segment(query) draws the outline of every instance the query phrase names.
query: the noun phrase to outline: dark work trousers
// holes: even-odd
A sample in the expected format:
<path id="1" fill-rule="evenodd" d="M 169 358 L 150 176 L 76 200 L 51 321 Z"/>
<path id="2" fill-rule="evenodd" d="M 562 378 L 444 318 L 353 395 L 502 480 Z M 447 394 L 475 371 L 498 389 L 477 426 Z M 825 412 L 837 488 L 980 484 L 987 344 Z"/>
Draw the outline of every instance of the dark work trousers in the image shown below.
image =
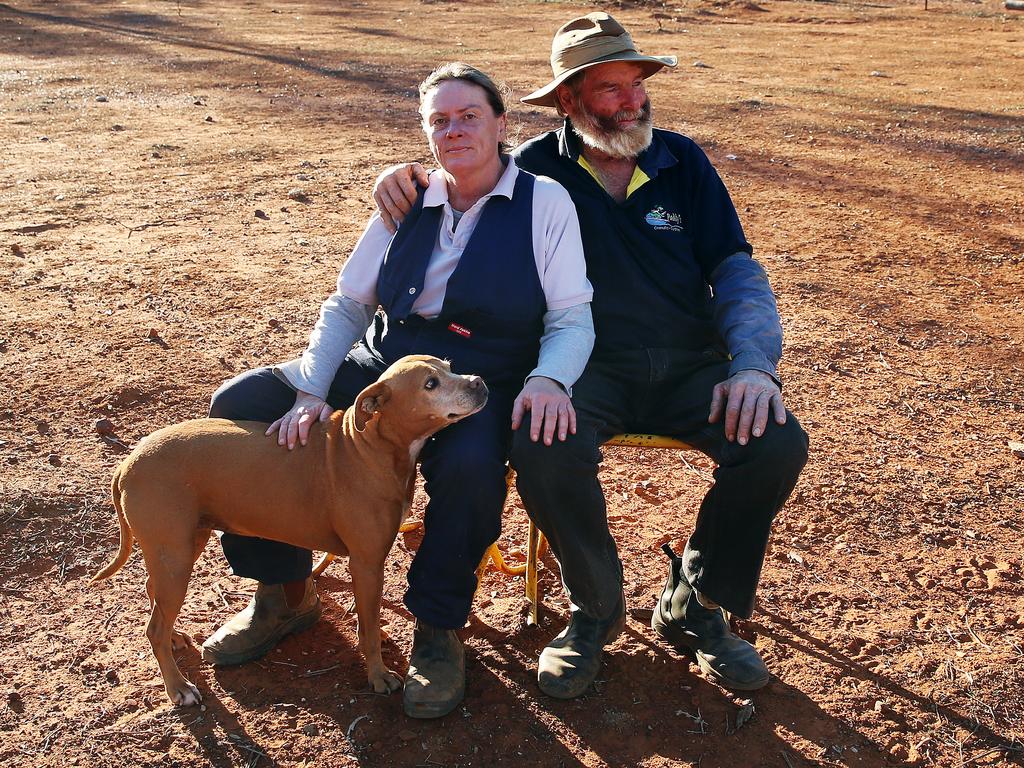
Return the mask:
<path id="1" fill-rule="evenodd" d="M 413 615 L 429 624 L 446 629 L 461 628 L 468 617 L 476 584 L 475 570 L 488 546 L 498 538 L 506 492 L 505 471 L 510 439 L 510 418 L 514 394 L 492 389 L 485 409 L 443 430 L 430 439 L 420 453 L 420 467 L 429 499 L 424 515 L 424 537 L 409 572 L 405 604 Z M 294 406 L 296 393 L 267 367 L 246 372 L 223 384 L 212 397 L 210 417 L 273 422 Z M 225 534 L 220 541 L 234 574 L 269 584 L 301 580 L 311 573 L 312 557 L 308 550 L 264 539 Z M 359 344 L 341 365 L 326 399 L 333 408 L 344 408 L 353 402 L 360 391 L 378 378 L 386 365 Z"/>
<path id="2" fill-rule="evenodd" d="M 729 361 L 715 350 L 650 349 L 608 352 L 596 350 L 573 391 L 578 433 L 548 446 L 530 441 L 527 429 L 516 431 L 510 458 L 517 474 L 517 486 L 528 513 L 548 539 L 561 567 L 563 582 L 574 605 L 593 618 L 607 619 L 616 608 L 622 586 L 622 567 L 608 526 L 605 499 L 598 479 L 599 447 L 616 433 L 636 432 L 676 436 L 712 458 L 719 465 L 714 474 L 715 482 L 703 500 L 684 554 L 684 573 L 691 585 L 730 611 L 745 618 L 751 615 L 772 521 L 790 493 L 807 458 L 808 436 L 790 413 L 782 427 L 770 417 L 764 436 L 751 439 L 745 447 L 725 439 L 723 418 L 715 424 L 707 423 L 713 386 L 728 377 Z"/>

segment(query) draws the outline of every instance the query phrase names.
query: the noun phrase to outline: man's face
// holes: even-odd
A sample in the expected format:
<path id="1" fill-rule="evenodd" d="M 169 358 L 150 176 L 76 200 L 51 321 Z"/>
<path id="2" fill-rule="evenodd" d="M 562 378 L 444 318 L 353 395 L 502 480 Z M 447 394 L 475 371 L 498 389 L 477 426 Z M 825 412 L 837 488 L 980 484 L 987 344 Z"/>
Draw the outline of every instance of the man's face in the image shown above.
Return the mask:
<path id="1" fill-rule="evenodd" d="M 576 94 L 567 86 L 559 86 L 558 96 L 564 112 L 568 115 L 577 133 L 586 145 L 621 159 L 633 159 L 650 144 L 652 133 L 651 107 L 644 83 L 644 70 L 640 65 L 628 62 L 610 62 L 585 69 Z"/>

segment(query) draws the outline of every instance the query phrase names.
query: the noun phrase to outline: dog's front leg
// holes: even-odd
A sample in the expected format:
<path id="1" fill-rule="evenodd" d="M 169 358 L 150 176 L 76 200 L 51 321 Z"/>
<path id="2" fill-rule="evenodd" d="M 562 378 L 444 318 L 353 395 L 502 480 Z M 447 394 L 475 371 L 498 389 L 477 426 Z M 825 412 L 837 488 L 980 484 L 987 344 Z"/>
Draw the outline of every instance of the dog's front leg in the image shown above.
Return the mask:
<path id="1" fill-rule="evenodd" d="M 358 623 L 359 647 L 367 666 L 368 680 L 373 690 L 378 693 L 390 693 L 402 687 L 402 679 L 395 673 L 384 666 L 381 651 L 380 615 L 383 585 L 383 562 L 368 564 L 363 562 L 354 556 L 350 556 L 349 568 L 352 580 Z"/>

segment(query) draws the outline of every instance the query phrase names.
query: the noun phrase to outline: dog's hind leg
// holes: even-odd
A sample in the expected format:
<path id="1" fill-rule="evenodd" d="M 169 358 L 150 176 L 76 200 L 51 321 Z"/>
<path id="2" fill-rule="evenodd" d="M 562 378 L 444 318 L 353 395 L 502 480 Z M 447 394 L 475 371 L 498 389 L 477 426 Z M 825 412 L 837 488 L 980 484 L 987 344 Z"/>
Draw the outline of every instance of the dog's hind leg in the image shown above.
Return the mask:
<path id="1" fill-rule="evenodd" d="M 349 565 L 358 619 L 358 631 L 359 647 L 366 663 L 369 684 L 376 693 L 390 693 L 402 687 L 402 679 L 395 673 L 385 667 L 381 653 L 380 614 L 383 585 L 383 562 L 368 565 L 351 556 Z"/>
<path id="2" fill-rule="evenodd" d="M 173 655 L 172 640 L 173 625 L 183 603 L 193 564 L 193 554 L 191 545 L 180 547 L 164 547 L 152 558 L 146 557 L 148 574 L 147 587 L 152 607 L 152 612 L 147 628 L 147 635 L 157 660 L 168 696 L 172 703 L 183 706 L 197 704 L 202 700 L 198 689 L 181 674 Z"/>
<path id="3" fill-rule="evenodd" d="M 191 637 L 185 633 L 172 627 L 172 634 L 171 638 L 172 646 L 172 650 L 176 652 L 195 646 Z M 202 554 L 212 532 L 210 529 L 202 529 L 195 532 L 195 544 L 193 552 L 193 565 Z"/>

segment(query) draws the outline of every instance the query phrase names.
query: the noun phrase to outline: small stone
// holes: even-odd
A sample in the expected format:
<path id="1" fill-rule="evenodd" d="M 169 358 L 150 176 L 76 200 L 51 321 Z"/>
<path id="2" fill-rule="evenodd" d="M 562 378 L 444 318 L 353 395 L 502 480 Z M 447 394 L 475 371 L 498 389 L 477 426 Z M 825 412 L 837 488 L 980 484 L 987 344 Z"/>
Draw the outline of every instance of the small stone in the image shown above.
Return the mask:
<path id="1" fill-rule="evenodd" d="M 153 341 L 159 341 L 160 337 L 159 332 L 154 328 L 150 328 L 147 333 L 146 340 Z"/>
<path id="2" fill-rule="evenodd" d="M 97 433 L 103 435 L 111 435 L 114 431 L 114 424 L 108 419 L 103 418 L 96 421 L 94 425 L 94 428 Z"/>
<path id="3" fill-rule="evenodd" d="M 112 685 L 119 685 L 120 683 L 119 677 L 115 669 L 111 669 L 106 672 L 105 677 L 108 682 Z"/>
<path id="4" fill-rule="evenodd" d="M 7 463 L 11 465 L 16 465 L 19 461 L 17 457 L 13 455 L 11 455 L 6 458 Z"/>
<path id="5" fill-rule="evenodd" d="M 107 96 L 99 95 L 95 97 L 95 101 L 100 103 L 104 103 L 108 101 L 108 100 Z"/>
<path id="6" fill-rule="evenodd" d="M 408 729 L 403 729 L 398 732 L 398 736 L 402 741 L 407 742 L 412 740 L 416 738 L 416 733 Z"/>
<path id="7" fill-rule="evenodd" d="M 55 453 L 50 453 L 47 457 L 48 463 L 54 467 L 58 467 L 62 465 L 62 461 L 59 455 Z"/>
<path id="8" fill-rule="evenodd" d="M 305 735 L 313 737 L 317 736 L 319 734 L 319 730 L 316 724 L 312 723 L 303 727 L 302 731 Z"/>
<path id="9" fill-rule="evenodd" d="M 36 422 L 36 428 L 37 432 L 41 435 L 47 434 L 50 430 L 49 424 L 44 421 L 40 420 Z"/>
<path id="10" fill-rule="evenodd" d="M 736 714 L 735 729 L 737 730 L 750 720 L 753 716 L 755 712 L 755 708 L 753 702 L 749 700 L 741 700 L 736 703 L 740 704 L 740 707 Z"/>
<path id="11" fill-rule="evenodd" d="M 40 136 L 39 135 L 38 140 L 42 142 L 46 142 L 50 141 L 49 137 L 45 136 Z"/>
<path id="12" fill-rule="evenodd" d="M 272 318 L 268 320 L 268 324 L 271 328 L 275 328 L 279 326 L 280 322 L 276 319 Z"/>
<path id="13" fill-rule="evenodd" d="M 889 76 L 883 73 L 883 72 L 875 70 L 877 71 L 871 71 L 870 76 L 872 77 L 885 78 Z"/>
<path id="14" fill-rule="evenodd" d="M 213 117 L 208 115 L 204 119 L 205 122 L 210 123 L 216 122 L 215 121 Z"/>
<path id="15" fill-rule="evenodd" d="M 269 220 L 269 216 L 261 209 L 257 209 L 253 212 L 255 217 L 263 220 Z"/>
<path id="16" fill-rule="evenodd" d="M 693 63 L 694 68 L 712 68 L 708 65 L 702 61 L 698 60 Z"/>
<path id="17" fill-rule="evenodd" d="M 125 130 L 124 126 L 120 124 L 115 124 L 111 126 L 111 130 L 115 132 L 120 132 Z"/>
<path id="18" fill-rule="evenodd" d="M 880 700 L 876 700 L 874 703 L 873 709 L 875 713 L 881 714 L 885 711 L 885 706 L 884 702 Z"/>
<path id="19" fill-rule="evenodd" d="M 1020 459 L 1024 459 L 1024 443 L 1019 442 L 1015 441 L 1008 441 L 1008 446 L 1011 452 L 1015 457 Z"/>
<path id="20" fill-rule="evenodd" d="M 308 200 L 308 195 L 305 189 L 296 187 L 289 190 L 287 194 L 288 198 L 297 201 L 303 201 Z"/>
<path id="21" fill-rule="evenodd" d="M 296 179 L 299 181 L 308 181 L 309 177 L 308 175 L 303 173 L 300 173 L 296 175 Z"/>

